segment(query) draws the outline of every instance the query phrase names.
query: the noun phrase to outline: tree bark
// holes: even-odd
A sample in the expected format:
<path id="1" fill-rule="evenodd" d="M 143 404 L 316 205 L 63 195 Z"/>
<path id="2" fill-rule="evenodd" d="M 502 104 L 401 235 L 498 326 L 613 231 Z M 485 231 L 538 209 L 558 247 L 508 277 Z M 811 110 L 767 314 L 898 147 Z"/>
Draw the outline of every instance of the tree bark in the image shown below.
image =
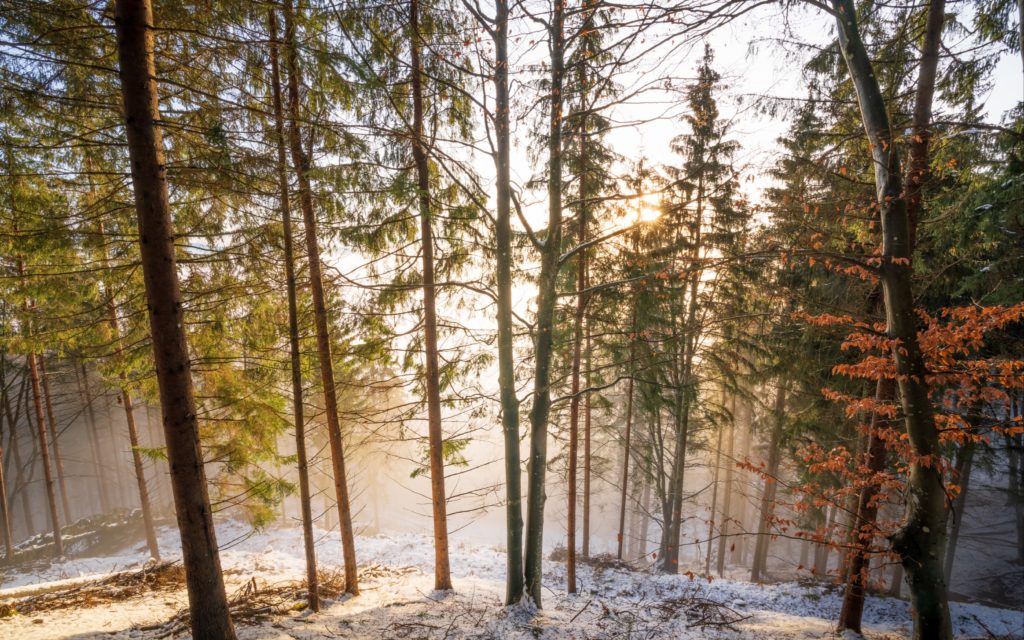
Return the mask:
<path id="1" fill-rule="evenodd" d="M 181 295 L 177 271 L 158 103 L 154 54 L 153 17 L 150 0 L 117 0 L 115 17 L 122 98 L 140 240 L 141 257 L 163 421 L 189 598 L 192 637 L 207 640 L 234 640 L 235 636 L 228 610 L 202 456 Z"/>
<path id="2" fill-rule="evenodd" d="M 573 333 L 573 352 L 571 368 L 571 389 L 568 458 L 568 466 L 567 553 L 567 589 L 569 594 L 576 593 L 576 516 L 578 496 L 577 487 L 577 471 L 579 430 L 582 351 L 584 336 L 583 326 L 587 300 L 582 292 L 586 290 L 586 250 L 581 250 L 577 256 L 577 291 Z M 585 244 L 587 237 L 586 207 L 581 204 L 578 217 L 580 225 L 578 239 L 580 246 Z M 585 196 L 582 174 L 580 178 L 580 193 L 581 203 Z"/>
<path id="3" fill-rule="evenodd" d="M 359 590 L 352 517 L 344 455 L 344 447 L 339 420 L 337 395 L 333 364 L 331 343 L 312 195 L 308 174 L 311 164 L 303 148 L 300 127 L 299 87 L 300 81 L 295 40 L 295 29 L 292 0 L 283 2 L 285 25 L 285 47 L 289 104 L 288 122 L 291 155 L 299 189 L 299 198 L 304 221 L 319 359 L 334 477 L 334 483 L 345 567 L 346 593 L 358 596 Z"/>
<path id="4" fill-rule="evenodd" d="M 283 105 L 279 58 L 276 9 L 270 8 L 268 12 L 269 19 L 271 78 L 273 98 L 275 143 L 277 151 L 277 175 L 280 194 L 289 325 L 289 340 L 292 399 L 299 484 L 299 495 L 303 534 L 306 575 L 307 601 L 310 611 L 319 612 L 320 605 L 307 454 L 305 442 L 305 427 L 301 359 L 299 338 L 297 297 L 292 223 L 290 209 Z"/>
<path id="5" fill-rule="evenodd" d="M 733 471 L 735 465 L 734 454 L 734 446 L 737 403 L 734 394 L 731 404 L 732 418 L 729 423 L 726 439 L 727 450 L 726 455 L 726 466 L 723 491 L 722 523 L 720 527 L 720 537 L 716 567 L 719 577 L 724 577 L 726 549 L 729 544 L 732 515 Z"/>
<path id="6" fill-rule="evenodd" d="M 715 458 L 715 469 L 713 479 L 713 487 L 708 530 L 708 535 L 705 566 L 705 575 L 711 576 L 711 563 L 713 542 L 715 538 L 715 532 L 716 512 L 717 506 L 723 442 L 725 428 L 722 424 L 718 430 L 718 434 Z M 725 537 L 720 537 L 718 541 L 719 548 L 723 548 L 725 541 Z M 723 520 L 728 516 L 722 515 Z M 724 389 L 723 391 L 723 405 L 724 403 Z"/>
<path id="7" fill-rule="evenodd" d="M 592 395 L 588 392 L 583 399 L 584 406 L 583 461 L 583 507 L 581 553 L 584 558 L 590 558 L 590 527 L 591 505 L 592 451 Z M 585 388 L 592 388 L 592 334 L 590 325 L 588 321 L 585 326 L 584 349 L 584 382 Z M 588 264 L 586 280 L 589 284 L 589 264 Z"/>
<path id="8" fill-rule="evenodd" d="M 631 452 L 631 446 L 634 398 L 634 381 L 631 375 L 627 383 L 627 405 L 626 424 L 624 440 L 624 446 L 623 467 L 620 486 L 620 501 L 619 526 L 617 540 L 617 559 L 622 560 L 623 553 L 625 518 L 627 498 L 627 490 L 629 482 L 629 467 Z M 631 344 L 631 355 L 633 349 Z"/>
<path id="9" fill-rule="evenodd" d="M 424 316 L 425 386 L 428 411 L 428 435 L 435 557 L 435 590 L 443 591 L 452 589 L 450 572 L 443 448 L 444 444 L 441 409 L 434 264 L 429 166 L 424 132 L 423 81 L 424 75 L 420 59 L 421 41 L 418 0 L 410 0 L 410 19 L 411 35 L 410 52 L 412 80 L 413 118 L 412 148 L 417 180 L 420 221 Z"/>
<path id="10" fill-rule="evenodd" d="M 769 452 L 766 471 L 767 476 L 764 480 L 758 524 L 758 528 L 751 574 L 751 582 L 761 582 L 767 571 L 767 559 L 771 534 L 770 530 L 773 516 L 781 456 L 781 442 L 785 423 L 786 383 L 785 379 L 779 379 L 773 413 L 774 421 L 769 447 Z"/>
<path id="11" fill-rule="evenodd" d="M 562 243 L 562 91 L 564 71 L 564 23 L 565 5 L 557 0 L 552 3 L 550 30 L 550 62 L 549 129 L 548 144 L 549 158 L 548 197 L 549 201 L 547 235 L 544 241 L 538 282 L 535 349 L 535 372 L 533 402 L 530 413 L 530 447 L 528 500 L 525 547 L 525 573 L 527 593 L 537 607 L 541 607 L 543 546 L 543 529 L 547 451 L 547 431 L 551 400 L 550 384 L 554 318 L 559 257 Z"/>
<path id="12" fill-rule="evenodd" d="M 491 33 L 495 48 L 494 78 L 495 94 L 494 124 L 496 144 L 495 166 L 496 172 L 496 217 L 495 222 L 498 349 L 499 390 L 505 459 L 506 495 L 506 544 L 507 550 L 506 605 L 521 601 L 524 588 L 523 541 L 519 400 L 516 393 L 514 366 L 512 300 L 511 210 L 509 66 L 508 46 L 509 8 L 508 0 L 496 0 L 494 25 Z"/>
<path id="13" fill-rule="evenodd" d="M 914 455 L 910 463 L 906 518 L 902 527 L 893 537 L 893 547 L 900 554 L 911 583 L 915 640 L 952 640 L 952 631 L 947 592 L 942 573 L 945 542 L 945 495 L 939 465 L 932 463 L 941 452 L 926 379 L 927 371 L 918 341 L 916 324 L 917 320 L 911 283 L 912 229 L 902 188 L 899 156 L 885 103 L 858 29 L 853 0 L 831 0 L 837 16 L 840 48 L 856 89 L 864 126 L 872 151 L 883 238 L 881 276 L 885 303 L 888 335 L 897 345 L 893 350 L 905 424 Z"/>

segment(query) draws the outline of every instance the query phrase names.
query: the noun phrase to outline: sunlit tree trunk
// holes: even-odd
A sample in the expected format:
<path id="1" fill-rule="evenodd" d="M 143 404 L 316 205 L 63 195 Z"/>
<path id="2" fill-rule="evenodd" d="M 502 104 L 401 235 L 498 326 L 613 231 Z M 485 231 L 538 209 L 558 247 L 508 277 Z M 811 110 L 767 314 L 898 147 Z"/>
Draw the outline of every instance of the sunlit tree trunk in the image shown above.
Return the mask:
<path id="1" fill-rule="evenodd" d="M 424 321 L 425 386 L 428 410 L 428 434 L 435 556 L 435 590 L 450 590 L 452 586 L 450 574 L 443 450 L 444 442 L 442 426 L 436 306 L 436 289 L 434 273 L 434 248 L 432 224 L 429 166 L 424 130 L 423 81 L 424 75 L 420 60 L 421 39 L 418 0 L 410 0 L 411 47 L 410 51 L 412 82 L 413 118 L 412 147 L 417 179 L 421 239 Z"/>
<path id="2" fill-rule="evenodd" d="M 767 571 L 767 562 L 770 539 L 770 531 L 774 514 L 774 503 L 777 491 L 781 454 L 781 443 L 785 422 L 786 380 L 778 379 L 773 414 L 774 423 L 770 438 L 768 458 L 761 500 L 760 511 L 751 576 L 751 582 L 759 582 L 764 578 Z"/>
<path id="3" fill-rule="evenodd" d="M 511 148 L 510 127 L 508 32 L 509 26 L 509 0 L 495 0 L 496 13 L 491 33 L 494 44 L 494 80 L 495 94 L 494 123 L 496 150 L 495 160 L 496 178 L 496 215 L 495 222 L 498 349 L 498 361 L 499 389 L 505 460 L 507 573 L 506 575 L 506 605 L 519 602 L 524 593 L 523 539 L 519 407 L 515 383 L 513 342 L 514 334 L 512 310 L 511 187 L 510 162 Z"/>
<path id="4" fill-rule="evenodd" d="M 577 485 L 577 472 L 580 410 L 581 398 L 581 371 L 584 334 L 583 326 L 587 300 L 583 292 L 586 288 L 586 251 L 582 250 L 577 257 L 577 292 L 573 331 L 573 350 L 571 368 L 571 389 L 568 455 L 567 524 L 567 593 L 576 593 L 576 520 L 578 496 Z M 581 204 L 579 214 L 579 230 L 578 240 L 581 247 L 586 241 L 586 206 Z M 580 175 L 580 192 L 581 202 L 585 195 L 584 179 Z"/>
<path id="5" fill-rule="evenodd" d="M 526 590 L 536 606 L 541 607 L 544 505 L 546 500 L 545 485 L 547 457 L 547 433 L 551 399 L 551 367 L 557 279 L 562 238 L 562 151 L 564 52 L 564 34 L 563 30 L 565 5 L 557 0 L 552 3 L 550 28 L 550 63 L 548 159 L 549 168 L 548 185 L 549 203 L 547 233 L 543 246 L 540 272 L 537 283 L 537 298 L 533 403 L 530 413 L 530 444 L 528 501 L 525 546 L 525 568 Z"/>
<path id="6" fill-rule="evenodd" d="M 115 18 L 124 120 L 139 229 L 141 257 L 156 372 L 162 409 L 165 435 L 189 597 L 192 637 L 207 640 L 234 640 L 235 636 L 228 610 L 204 468 L 189 357 L 170 210 L 156 82 L 152 7 L 149 0 L 117 0 Z"/>
<path id="7" fill-rule="evenodd" d="M 731 418 L 727 426 L 725 464 L 726 464 L 723 491 L 723 506 L 721 512 L 721 523 L 719 533 L 720 538 L 718 547 L 716 568 L 719 577 L 723 577 L 724 573 L 726 554 L 726 550 L 730 543 L 730 530 L 732 517 L 733 474 L 735 465 L 734 454 L 734 446 L 737 404 L 735 394 L 731 401 Z"/>
<path id="8" fill-rule="evenodd" d="M 299 495 L 303 534 L 306 576 L 307 602 L 310 609 L 315 612 L 320 610 L 317 570 L 307 455 L 305 440 L 305 427 L 295 268 L 292 224 L 290 208 L 283 106 L 279 58 L 276 10 L 272 8 L 268 11 L 269 19 L 271 78 L 273 98 L 275 142 L 277 151 L 277 174 L 280 197 L 284 246 L 284 253 L 289 325 L 289 345 L 293 411 L 299 484 Z"/>
<path id="9" fill-rule="evenodd" d="M 620 500 L 619 525 L 617 539 L 617 559 L 621 560 L 623 556 L 624 535 L 625 519 L 629 481 L 629 473 L 632 439 L 634 395 L 634 380 L 631 374 L 627 382 L 627 407 L 623 454 L 623 463 L 620 487 Z M 630 356 L 630 368 L 632 369 L 635 348 L 631 341 Z M 634 308 L 634 320 L 631 326 L 635 327 L 635 320 L 636 312 Z"/>
<path id="10" fill-rule="evenodd" d="M 292 161 L 298 184 L 300 205 L 303 213 L 318 350 L 326 416 L 334 477 L 334 483 L 345 568 L 346 592 L 356 596 L 359 591 L 351 508 L 344 455 L 344 448 L 339 419 L 337 395 L 320 255 L 312 196 L 308 173 L 311 164 L 303 148 L 300 127 L 299 69 L 296 47 L 293 7 L 291 0 L 283 2 L 285 25 L 285 38 L 284 42 L 287 76 L 289 138 Z"/>

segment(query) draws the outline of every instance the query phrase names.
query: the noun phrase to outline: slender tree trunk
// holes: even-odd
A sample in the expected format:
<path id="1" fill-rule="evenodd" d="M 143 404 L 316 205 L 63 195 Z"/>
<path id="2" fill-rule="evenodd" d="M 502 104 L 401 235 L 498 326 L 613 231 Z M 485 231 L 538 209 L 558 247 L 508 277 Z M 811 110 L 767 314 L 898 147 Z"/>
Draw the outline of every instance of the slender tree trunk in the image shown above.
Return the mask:
<path id="1" fill-rule="evenodd" d="M 647 554 L 650 518 L 649 514 L 650 510 L 650 502 L 651 486 L 650 482 L 644 481 L 643 486 L 639 515 L 641 519 L 638 539 L 639 549 L 639 556 L 644 558 Z"/>
<path id="2" fill-rule="evenodd" d="M 44 414 L 39 374 L 35 355 L 30 353 L 27 357 L 30 374 L 36 417 L 36 432 L 42 465 L 44 469 L 45 487 L 49 509 L 50 524 L 54 540 L 55 556 L 63 556 L 64 551 L 54 485 L 51 469 L 50 455 L 46 432 L 46 420 Z"/>
<path id="3" fill-rule="evenodd" d="M 139 231 L 142 264 L 155 366 L 163 412 L 164 427 L 189 597 L 193 638 L 208 640 L 234 640 L 235 635 L 228 612 L 201 449 L 196 408 L 193 391 L 181 293 L 177 274 L 173 231 L 170 212 L 156 82 L 152 7 L 149 0 L 116 0 L 116 21 L 119 69 L 126 130 Z"/>
<path id="4" fill-rule="evenodd" d="M 908 253 L 912 255 L 916 241 L 916 231 L 922 210 L 923 188 L 929 176 L 929 146 L 931 138 L 932 107 L 937 75 L 938 57 L 945 14 L 945 0 L 929 0 L 929 8 L 916 88 L 905 193 L 906 199 L 906 213 L 909 230 L 909 244 Z"/>
<path id="5" fill-rule="evenodd" d="M 775 499 L 777 490 L 781 453 L 781 442 L 785 423 L 786 381 L 780 378 L 777 389 L 774 410 L 774 423 L 770 441 L 766 473 L 762 495 L 756 542 L 751 574 L 751 582 L 761 582 L 767 573 L 767 562 Z"/>
<path id="6" fill-rule="evenodd" d="M 120 392 L 121 403 L 123 407 L 129 436 L 130 448 L 140 507 L 143 517 L 148 549 L 153 560 L 160 561 L 160 556 L 149 492 L 141 453 L 139 449 L 140 443 L 133 402 L 129 388 L 126 374 L 122 371 L 119 375 L 121 387 Z M 123 346 L 113 288 L 110 284 L 114 279 L 113 273 L 109 266 L 108 256 L 104 247 L 101 257 L 107 280 L 106 303 L 107 321 L 111 331 L 115 361 L 121 361 Z M 103 234 L 102 221 L 99 226 L 99 235 Z"/>
<path id="7" fill-rule="evenodd" d="M 535 349 L 535 373 L 533 403 L 530 413 L 530 446 L 528 500 L 525 547 L 525 575 L 527 592 L 537 607 L 541 607 L 544 505 L 546 500 L 545 483 L 547 456 L 547 433 L 551 399 L 550 381 L 557 279 L 562 238 L 562 91 L 564 71 L 564 22 L 565 4 L 556 0 L 552 3 L 551 20 L 549 29 L 551 58 L 550 63 L 549 167 L 548 188 L 549 210 L 547 234 L 544 240 L 538 282 Z"/>
<path id="8" fill-rule="evenodd" d="M 749 497 L 745 491 L 738 496 L 741 498 L 737 512 L 736 524 L 740 534 L 734 545 L 730 545 L 731 549 L 731 563 L 737 565 L 744 565 L 746 556 L 748 534 L 749 530 Z M 740 402 L 740 408 L 744 419 L 739 422 L 743 425 L 741 431 L 741 453 L 740 460 L 749 461 L 752 441 L 752 431 L 753 409 L 748 399 L 742 398 Z M 751 487 L 751 473 L 745 470 L 739 470 L 739 476 L 744 486 Z"/>
<path id="9" fill-rule="evenodd" d="M 869 572 L 869 551 L 876 534 L 876 522 L 878 510 L 877 499 L 880 486 L 873 482 L 863 488 L 860 493 L 855 522 L 850 538 L 854 547 L 848 563 L 848 577 L 838 624 L 840 629 L 849 629 L 861 634 L 861 624 Z M 887 456 L 885 439 L 881 437 L 882 417 L 877 410 L 872 415 L 866 450 L 868 469 L 873 478 L 885 470 Z M 894 398 L 895 383 L 892 379 L 882 377 L 876 385 L 875 403 L 890 403 Z"/>
<path id="10" fill-rule="evenodd" d="M 146 534 L 147 545 L 153 560 L 160 562 L 160 556 L 148 487 L 145 475 L 143 461 L 139 450 L 140 444 L 134 413 L 133 402 L 128 387 L 122 387 L 121 396 L 124 407 L 130 442 L 133 465 Z"/>
<path id="11" fill-rule="evenodd" d="M 292 224 L 290 208 L 283 106 L 280 72 L 276 10 L 272 7 L 269 12 L 271 78 L 273 97 L 275 142 L 277 149 L 277 171 L 280 196 L 284 243 L 284 256 L 288 307 L 290 362 L 292 389 L 292 398 L 299 483 L 299 497 L 302 522 L 306 572 L 307 602 L 310 610 L 318 613 L 320 606 L 307 455 L 305 440 L 305 427 L 301 359 L 299 337 L 297 297 Z"/>
<path id="12" fill-rule="evenodd" d="M 960 489 L 955 500 L 950 514 L 949 535 L 944 565 L 944 578 L 947 585 L 951 585 L 957 546 L 966 506 L 976 445 L 973 441 L 969 441 L 961 447 L 959 458 L 956 465 L 957 477 Z"/>
<path id="13" fill-rule="evenodd" d="M 724 577 L 726 550 L 729 544 L 732 515 L 733 471 L 735 466 L 734 453 L 734 446 L 737 403 L 734 395 L 731 402 L 731 410 L 732 418 L 729 423 L 726 441 L 727 450 L 726 455 L 726 466 L 723 493 L 722 523 L 720 527 L 720 537 L 716 567 L 719 577 Z"/>
<path id="14" fill-rule="evenodd" d="M 338 513 L 345 568 L 346 592 L 356 596 L 359 592 L 353 525 L 344 455 L 344 448 L 339 419 L 331 343 L 312 195 L 308 174 L 311 163 L 303 149 L 300 128 L 299 88 L 300 82 L 295 41 L 295 29 L 292 0 L 283 2 L 285 25 L 285 51 L 289 105 L 288 123 L 291 154 L 299 190 L 299 198 L 304 221 L 321 377 L 333 468 Z"/>
<path id="15" fill-rule="evenodd" d="M 583 465 L 583 508 L 582 531 L 581 553 L 584 558 L 590 558 L 590 526 L 591 504 L 592 452 L 592 395 L 588 392 L 583 399 L 584 406 Z M 585 328 L 584 365 L 585 370 L 584 381 L 585 388 L 592 388 L 592 339 L 590 323 L 588 321 Z M 589 266 L 588 264 L 586 280 L 589 284 Z"/>
<path id="16" fill-rule="evenodd" d="M 509 12 L 508 0 L 495 0 L 496 13 L 491 33 L 495 47 L 494 79 L 495 91 L 494 123 L 496 144 L 495 166 L 496 172 L 496 217 L 495 224 L 498 348 L 499 389 L 505 460 L 507 576 L 506 581 L 506 605 L 520 602 L 524 592 L 523 531 L 520 443 L 519 402 L 516 392 L 514 367 L 512 301 L 511 195 L 510 158 L 511 151 L 510 132 L 509 71 L 508 42 Z"/>
<path id="17" fill-rule="evenodd" d="M 49 378 L 46 367 L 46 359 L 44 355 L 39 355 L 38 360 L 39 374 L 42 385 L 43 395 L 47 418 L 48 426 L 53 453 L 53 459 L 58 481 L 64 519 L 67 524 L 75 522 L 71 511 L 64 470 L 63 460 L 60 450 L 58 433 L 49 386 Z"/>
<path id="18" fill-rule="evenodd" d="M 93 404 L 93 399 L 89 385 L 88 373 L 84 361 L 75 369 L 79 384 L 79 389 L 86 418 L 92 460 L 97 482 L 97 492 L 100 502 L 101 514 L 108 514 L 111 510 L 111 504 L 106 479 L 106 467 L 103 457 L 103 448 L 100 442 Z"/>
<path id="19" fill-rule="evenodd" d="M 573 340 L 573 352 L 571 368 L 571 391 L 568 460 L 567 571 L 568 593 L 576 593 L 576 510 L 578 498 L 577 485 L 577 470 L 580 405 L 582 352 L 584 336 L 583 326 L 587 300 L 582 292 L 586 290 L 586 251 L 582 249 L 577 256 L 577 280 L 576 285 L 578 292 L 574 317 Z M 581 204 L 579 214 L 579 245 L 583 245 L 587 239 L 586 207 Z M 585 198 L 585 189 L 581 175 L 580 198 Z"/>
<path id="20" fill-rule="evenodd" d="M 711 563 L 713 542 L 715 537 L 716 512 L 718 499 L 719 480 L 722 456 L 722 450 L 725 428 L 723 424 L 718 430 L 718 434 L 715 458 L 715 467 L 713 479 L 713 487 L 709 521 L 705 568 L 705 575 L 711 576 Z M 723 548 L 726 541 L 724 537 L 720 537 L 718 542 L 719 548 Z M 722 519 L 724 520 L 728 517 L 723 513 Z"/>
<path id="21" fill-rule="evenodd" d="M 452 590 L 450 572 L 443 448 L 444 444 L 441 409 L 436 307 L 436 298 L 429 167 L 424 128 L 424 114 L 422 81 L 424 76 L 420 59 L 421 38 L 419 16 L 419 0 L 410 0 L 411 58 L 413 114 L 412 148 L 417 177 L 419 212 L 420 216 L 424 317 L 425 386 L 428 410 L 428 432 L 435 556 L 435 591 Z"/>
<path id="22" fill-rule="evenodd" d="M 926 379 L 927 371 L 917 336 L 917 319 L 911 283 L 912 233 L 913 221 L 909 220 L 902 185 L 899 156 L 885 103 L 857 26 L 853 0 L 832 0 L 837 16 L 839 44 L 857 92 L 863 122 L 872 152 L 883 239 L 881 272 L 889 337 L 899 343 L 899 348 L 893 350 L 905 423 L 914 457 L 910 462 L 906 518 L 902 527 L 893 537 L 893 547 L 900 555 L 910 580 L 913 604 L 915 640 L 951 640 L 952 629 L 942 565 L 945 543 L 945 497 L 940 468 L 928 461 L 940 454 L 939 440 Z M 926 37 L 940 38 L 941 28 L 933 34 L 929 27 Z"/>
<path id="23" fill-rule="evenodd" d="M 633 414 L 634 392 L 634 381 L 631 375 L 627 383 L 627 404 L 626 425 L 624 441 L 623 467 L 620 486 L 620 501 L 619 526 L 617 540 L 617 559 L 621 560 L 623 556 L 624 531 L 627 497 L 627 490 L 629 483 L 629 467 L 631 452 L 631 445 Z M 631 355 L 633 350 L 631 345 Z"/>

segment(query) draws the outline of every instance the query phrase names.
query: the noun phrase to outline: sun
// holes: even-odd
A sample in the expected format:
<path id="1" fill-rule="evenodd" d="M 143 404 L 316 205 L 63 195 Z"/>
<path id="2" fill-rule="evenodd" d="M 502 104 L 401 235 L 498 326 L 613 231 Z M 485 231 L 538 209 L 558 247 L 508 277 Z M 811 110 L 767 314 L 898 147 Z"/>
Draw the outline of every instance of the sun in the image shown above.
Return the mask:
<path id="1" fill-rule="evenodd" d="M 645 204 L 638 208 L 636 222 L 641 223 L 649 223 L 657 221 L 661 215 L 661 210 L 659 207 L 643 203 Z"/>

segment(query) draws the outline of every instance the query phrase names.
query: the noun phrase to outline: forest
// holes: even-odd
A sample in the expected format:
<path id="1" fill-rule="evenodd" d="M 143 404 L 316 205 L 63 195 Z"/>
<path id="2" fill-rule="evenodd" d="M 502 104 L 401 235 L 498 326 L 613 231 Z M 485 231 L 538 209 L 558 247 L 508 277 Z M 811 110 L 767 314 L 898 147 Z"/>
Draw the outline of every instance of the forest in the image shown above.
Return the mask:
<path id="1" fill-rule="evenodd" d="M 0 637 L 15 639 L 162 638 L 269 640 L 337 638 L 1024 639 L 1024 0 L 0 0 L 0 603 Z"/>

